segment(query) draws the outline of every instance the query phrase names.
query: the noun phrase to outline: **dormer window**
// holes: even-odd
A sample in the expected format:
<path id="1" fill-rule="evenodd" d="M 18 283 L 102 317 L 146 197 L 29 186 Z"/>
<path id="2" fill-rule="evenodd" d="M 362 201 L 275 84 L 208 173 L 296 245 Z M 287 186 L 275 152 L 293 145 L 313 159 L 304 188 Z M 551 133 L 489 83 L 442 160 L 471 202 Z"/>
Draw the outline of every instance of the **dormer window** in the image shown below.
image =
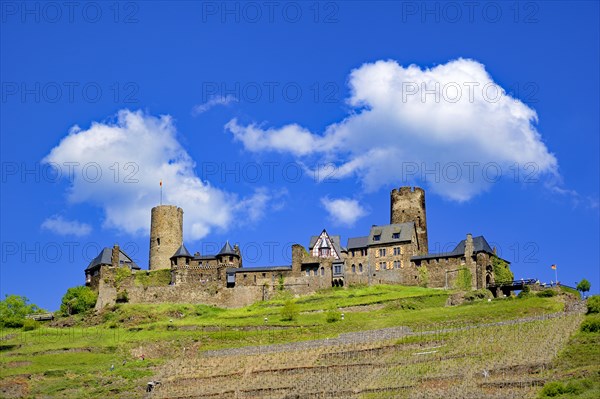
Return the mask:
<path id="1" fill-rule="evenodd" d="M 373 241 L 380 241 L 381 237 L 380 233 L 379 235 L 374 235 L 373 237 Z"/>
<path id="2" fill-rule="evenodd" d="M 393 233 L 392 238 L 395 239 L 399 239 L 400 237 L 400 233 Z"/>

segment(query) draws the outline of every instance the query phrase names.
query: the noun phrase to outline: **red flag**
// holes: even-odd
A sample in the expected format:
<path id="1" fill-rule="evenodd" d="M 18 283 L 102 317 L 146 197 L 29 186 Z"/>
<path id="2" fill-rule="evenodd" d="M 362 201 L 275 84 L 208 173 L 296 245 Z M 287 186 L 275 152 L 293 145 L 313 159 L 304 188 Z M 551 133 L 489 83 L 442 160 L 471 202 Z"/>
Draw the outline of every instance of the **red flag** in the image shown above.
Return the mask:
<path id="1" fill-rule="evenodd" d="M 160 185 L 162 188 L 162 180 L 160 180 Z"/>
<path id="2" fill-rule="evenodd" d="M 550 266 L 552 267 L 551 268 L 554 270 L 558 269 L 556 268 L 558 267 L 554 264 Z"/>

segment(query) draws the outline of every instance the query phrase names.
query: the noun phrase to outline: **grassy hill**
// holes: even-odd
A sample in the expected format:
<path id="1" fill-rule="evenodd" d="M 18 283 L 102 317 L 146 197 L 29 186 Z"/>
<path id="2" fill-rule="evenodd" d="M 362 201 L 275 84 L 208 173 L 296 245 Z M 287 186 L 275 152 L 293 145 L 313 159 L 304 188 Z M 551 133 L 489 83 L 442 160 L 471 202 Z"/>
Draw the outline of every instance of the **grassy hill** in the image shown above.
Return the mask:
<path id="1" fill-rule="evenodd" d="M 0 397 L 83 397 L 94 398 L 179 397 L 231 398 L 338 397 L 343 398 L 458 397 L 536 397 L 545 382 L 555 379 L 574 379 L 583 387 L 580 393 L 595 392 L 599 376 L 586 363 L 588 346 L 600 343 L 597 333 L 580 339 L 576 333 L 583 316 L 576 312 L 563 312 L 570 296 L 482 299 L 448 307 L 456 295 L 448 291 L 415 287 L 375 286 L 328 290 L 294 299 L 283 293 L 276 299 L 237 309 L 224 309 L 201 305 L 119 305 L 96 314 L 59 320 L 31 331 L 8 329 L 0 332 Z M 561 351 L 575 350 L 584 364 L 562 369 Z M 161 385 L 151 394 L 144 392 L 148 380 L 161 380 Z M 573 378 L 573 367 L 580 373 Z M 578 348 L 583 339 L 585 349 Z"/>

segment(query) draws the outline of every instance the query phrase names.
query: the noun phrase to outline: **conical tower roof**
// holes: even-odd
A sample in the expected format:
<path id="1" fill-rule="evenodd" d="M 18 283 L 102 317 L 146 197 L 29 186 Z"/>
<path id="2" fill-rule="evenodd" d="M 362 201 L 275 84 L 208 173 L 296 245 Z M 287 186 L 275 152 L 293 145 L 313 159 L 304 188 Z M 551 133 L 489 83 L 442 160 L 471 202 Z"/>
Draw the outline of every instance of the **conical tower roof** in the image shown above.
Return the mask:
<path id="1" fill-rule="evenodd" d="M 234 250 L 230 244 L 228 240 L 218 254 L 219 255 L 233 255 L 238 256 L 238 255 Z"/>
<path id="2" fill-rule="evenodd" d="M 171 258 L 184 257 L 191 258 L 193 257 L 189 252 L 183 243 L 182 243 L 178 250 L 175 253 Z"/>

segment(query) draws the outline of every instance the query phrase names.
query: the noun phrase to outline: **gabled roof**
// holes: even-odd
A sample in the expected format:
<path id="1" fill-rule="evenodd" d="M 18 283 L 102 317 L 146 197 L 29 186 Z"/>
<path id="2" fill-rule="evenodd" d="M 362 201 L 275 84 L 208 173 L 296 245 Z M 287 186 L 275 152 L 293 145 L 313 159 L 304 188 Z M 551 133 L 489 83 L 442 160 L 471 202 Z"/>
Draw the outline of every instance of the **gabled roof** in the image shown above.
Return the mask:
<path id="1" fill-rule="evenodd" d="M 183 243 L 182 243 L 178 250 L 175 253 L 175 254 L 171 256 L 171 260 L 173 258 L 182 257 L 191 258 L 193 257 L 189 252 Z"/>
<path id="2" fill-rule="evenodd" d="M 338 235 L 330 235 L 326 232 L 325 228 L 321 234 L 325 233 L 329 238 L 329 239 L 332 243 L 334 249 L 338 256 L 341 256 L 342 250 L 342 248 L 340 244 L 341 237 Z M 309 251 L 313 251 L 312 250 L 320 237 L 320 235 L 318 236 L 311 236 L 311 238 L 309 244 Z"/>
<path id="3" fill-rule="evenodd" d="M 85 271 L 89 270 L 101 265 L 112 265 L 112 248 L 104 247 L 100 252 L 88 265 Z M 120 249 L 119 260 L 120 264 L 126 265 L 132 269 L 139 270 L 141 269 L 124 251 Z"/>
<path id="4" fill-rule="evenodd" d="M 431 259 L 438 258 L 443 258 L 464 256 L 465 250 L 466 239 L 460 241 L 457 245 L 452 251 L 443 253 L 431 254 L 416 256 L 411 257 L 411 260 Z M 473 253 L 475 254 L 481 252 L 487 253 L 491 255 L 493 254 L 493 250 L 487 241 L 483 236 L 473 237 Z"/>
<path id="5" fill-rule="evenodd" d="M 227 240 L 225 244 L 218 254 L 219 255 L 232 255 L 239 256 L 234 250 L 229 243 Z"/>

